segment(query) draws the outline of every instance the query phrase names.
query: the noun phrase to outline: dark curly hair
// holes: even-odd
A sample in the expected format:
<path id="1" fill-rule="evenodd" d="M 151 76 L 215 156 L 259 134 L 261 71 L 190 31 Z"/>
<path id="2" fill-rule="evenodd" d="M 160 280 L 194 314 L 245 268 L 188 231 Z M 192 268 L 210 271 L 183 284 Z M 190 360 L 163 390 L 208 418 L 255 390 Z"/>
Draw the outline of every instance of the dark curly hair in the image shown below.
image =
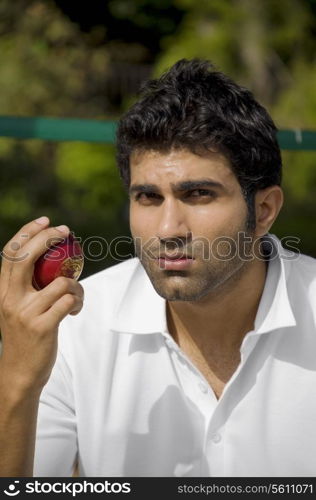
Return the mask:
<path id="1" fill-rule="evenodd" d="M 248 207 L 248 227 L 255 227 L 254 195 L 257 191 L 272 185 L 281 185 L 282 165 L 280 150 L 276 136 L 277 129 L 269 114 L 254 98 L 250 91 L 238 85 L 224 74 L 214 69 L 211 62 L 198 59 L 187 60 L 182 58 L 158 79 L 150 80 L 143 85 L 140 92 L 140 98 L 121 118 L 117 133 L 117 161 L 121 177 L 126 187 L 130 186 L 130 156 L 133 151 L 143 151 L 149 149 L 166 152 L 173 148 L 186 149 L 196 154 L 202 155 L 214 148 L 224 154 L 230 161 L 232 169 L 238 180 Z"/>

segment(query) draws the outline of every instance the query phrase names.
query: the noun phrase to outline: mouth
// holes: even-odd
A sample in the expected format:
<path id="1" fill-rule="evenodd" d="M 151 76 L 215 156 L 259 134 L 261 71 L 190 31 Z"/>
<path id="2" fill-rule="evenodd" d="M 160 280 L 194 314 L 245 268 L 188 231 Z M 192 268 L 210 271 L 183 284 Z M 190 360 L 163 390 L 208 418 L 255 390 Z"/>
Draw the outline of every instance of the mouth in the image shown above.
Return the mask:
<path id="1" fill-rule="evenodd" d="M 162 254 L 157 260 L 160 268 L 166 270 L 182 270 L 187 269 L 192 266 L 194 260 L 193 256 L 185 255 L 181 254 Z"/>
<path id="2" fill-rule="evenodd" d="M 159 254 L 159 258 L 163 258 L 169 260 L 177 260 L 183 258 L 193 258 L 191 255 L 185 254 L 182 252 L 179 252 L 175 253 L 163 253 Z"/>

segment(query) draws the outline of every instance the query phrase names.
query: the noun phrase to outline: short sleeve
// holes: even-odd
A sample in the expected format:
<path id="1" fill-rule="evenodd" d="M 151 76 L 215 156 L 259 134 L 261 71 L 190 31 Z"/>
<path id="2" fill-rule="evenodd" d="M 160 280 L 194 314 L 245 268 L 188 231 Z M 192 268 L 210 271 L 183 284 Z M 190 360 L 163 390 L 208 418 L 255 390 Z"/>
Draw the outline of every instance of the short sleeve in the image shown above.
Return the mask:
<path id="1" fill-rule="evenodd" d="M 72 476 L 77 456 L 77 449 L 76 416 L 75 414 L 71 372 L 63 353 L 59 349 L 56 361 L 49 380 L 43 389 L 40 400 L 37 424 L 35 453 L 34 464 L 34 476 L 51 477 L 67 477 Z"/>

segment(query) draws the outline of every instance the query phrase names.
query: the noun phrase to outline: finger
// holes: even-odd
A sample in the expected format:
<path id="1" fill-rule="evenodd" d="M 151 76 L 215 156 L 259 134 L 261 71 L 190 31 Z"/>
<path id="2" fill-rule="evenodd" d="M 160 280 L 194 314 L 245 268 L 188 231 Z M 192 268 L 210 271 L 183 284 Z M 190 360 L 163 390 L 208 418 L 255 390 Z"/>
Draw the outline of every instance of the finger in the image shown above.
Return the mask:
<path id="1" fill-rule="evenodd" d="M 70 278 L 62 277 L 58 277 L 41 291 L 37 291 L 32 293 L 31 298 L 31 303 L 29 309 L 30 313 L 28 313 L 34 317 L 42 314 L 51 308 L 63 295 L 68 294 L 72 294 L 78 297 L 82 302 L 84 297 L 84 290 L 81 284 L 75 280 Z"/>
<path id="2" fill-rule="evenodd" d="M 34 265 L 38 258 L 48 250 L 48 248 L 63 240 L 69 233 L 69 228 L 66 226 L 58 226 L 57 228 L 51 227 L 43 230 L 34 236 L 25 244 L 21 250 L 16 253 L 17 258 L 24 256 L 24 260 L 19 260 L 13 263 L 12 266 L 10 278 L 10 283 L 12 282 L 13 289 L 20 287 L 31 287 L 32 278 L 34 270 Z"/>
<path id="3" fill-rule="evenodd" d="M 43 216 L 24 225 L 6 244 L 1 252 L 2 261 L 1 262 L 1 283 L 4 287 L 8 284 L 8 280 L 12 269 L 12 264 L 15 262 L 25 258 L 21 250 L 29 239 L 44 229 L 49 225 L 49 217 Z M 20 251 L 19 258 L 16 253 Z"/>
<path id="4" fill-rule="evenodd" d="M 53 304 L 49 310 L 40 316 L 41 319 L 44 323 L 46 329 L 53 329 L 69 314 L 75 315 L 79 313 L 82 308 L 83 304 L 82 299 L 75 295 L 71 294 L 65 294 Z"/>

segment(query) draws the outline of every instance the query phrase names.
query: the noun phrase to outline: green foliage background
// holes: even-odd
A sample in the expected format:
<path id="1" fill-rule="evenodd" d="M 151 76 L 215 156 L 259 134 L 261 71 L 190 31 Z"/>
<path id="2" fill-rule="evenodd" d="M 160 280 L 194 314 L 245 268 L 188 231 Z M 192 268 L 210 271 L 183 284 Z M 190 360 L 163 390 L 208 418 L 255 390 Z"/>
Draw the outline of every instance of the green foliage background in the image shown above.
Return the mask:
<path id="1" fill-rule="evenodd" d="M 66 8 L 67 2 L 48 0 L 0 0 L 0 115 L 72 117 L 116 120 L 135 98 L 135 85 L 129 82 L 132 74 L 158 75 L 178 59 L 184 57 L 200 57 L 212 60 L 216 67 L 251 89 L 258 100 L 266 106 L 279 128 L 301 128 L 316 129 L 316 2 L 312 0 L 199 0 L 117 0 L 106 3 L 106 19 L 87 27 L 71 16 Z M 113 145 L 72 142 L 60 143 L 0 138 L 0 240 L 1 246 L 27 221 L 44 214 L 50 216 L 52 224 L 66 224 L 83 239 L 96 235 L 109 241 L 120 235 L 129 235 L 127 197 L 121 184 L 115 163 L 115 149 Z M 272 231 L 280 236 L 294 235 L 301 238 L 300 251 L 316 256 L 315 222 L 316 152 L 283 152 L 285 205 Z M 115 263 L 115 254 L 98 260 L 86 262 L 84 276 Z M 121 68 L 120 79 L 113 80 L 113 68 Z M 126 245 L 126 256 L 132 247 Z M 85 7 L 93 9 L 93 3 Z"/>

